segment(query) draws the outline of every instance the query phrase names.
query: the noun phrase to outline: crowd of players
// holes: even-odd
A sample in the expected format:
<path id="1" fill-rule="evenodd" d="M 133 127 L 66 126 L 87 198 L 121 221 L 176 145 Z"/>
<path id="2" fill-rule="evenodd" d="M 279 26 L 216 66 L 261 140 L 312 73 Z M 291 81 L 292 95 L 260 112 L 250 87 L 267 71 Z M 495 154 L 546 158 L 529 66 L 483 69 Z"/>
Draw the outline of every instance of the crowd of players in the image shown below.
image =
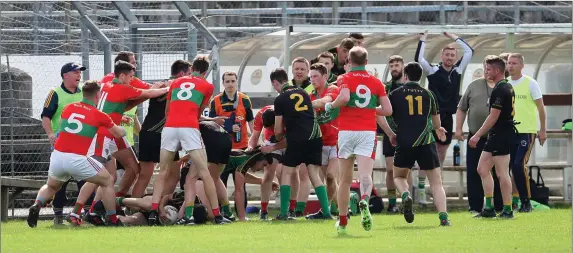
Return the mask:
<path id="1" fill-rule="evenodd" d="M 220 225 L 237 220 L 230 208 L 225 184 L 229 175 L 235 180 L 235 209 L 239 220 L 246 220 L 246 202 L 245 183 L 261 184 L 261 220 L 268 220 L 268 204 L 272 191 L 279 190 L 280 211 L 275 220 L 290 220 L 302 216 L 312 183 L 321 207 L 319 212 L 308 215 L 306 219 L 337 219 L 336 227 L 339 234 L 345 234 L 349 212 L 350 189 L 356 163 L 360 192 L 359 208 L 364 229 L 370 230 L 373 225 L 368 203 L 373 186 L 372 174 L 378 135 L 383 135 L 383 153 L 386 158 L 389 213 L 402 213 L 407 222 L 412 223 L 414 218 L 410 171 L 416 162 L 420 170 L 418 200 L 425 202 L 424 180 L 427 175 L 441 226 L 450 226 L 440 168 L 453 135 L 453 114 L 458 113 L 455 135 L 460 141 L 464 138 L 461 132 L 466 112 L 470 126 L 469 148 L 482 149 L 473 169 L 482 178 L 481 206 L 474 205 L 479 194 L 472 190 L 469 207 L 480 217 L 496 217 L 493 201 L 494 181 L 490 172 L 494 164 L 502 195 L 503 205 L 499 218 L 511 218 L 518 202 L 512 196 L 512 186 L 509 171 L 511 165 L 523 212 L 531 211 L 529 191 L 523 189 L 528 183 L 524 169 L 537 130 L 535 125 L 532 133 L 521 131 L 515 120 L 523 121 L 535 114 L 516 111 L 514 105 L 520 100 L 513 90 L 519 89 L 519 95 L 527 94 L 532 102 L 524 106 L 527 110 L 539 109 L 541 122 L 540 141 L 545 141 L 545 116 L 538 86 L 533 79 L 522 75 L 523 55 L 511 54 L 505 57 L 488 56 L 484 61 L 484 83 L 489 86 L 476 88 L 472 82 L 460 102 L 459 93 L 462 74 L 473 56 L 473 49 L 454 34 L 444 33 L 464 50 L 460 60 L 453 46 L 443 47 L 440 64 L 434 65 L 423 59 L 426 33 L 421 33 L 415 61 L 405 64 L 401 55 L 390 56 L 388 63 L 392 78 L 386 86 L 366 69 L 368 54 L 361 34 L 351 34 L 335 48 L 320 54 L 312 61 L 297 56 L 292 63 L 292 81 L 285 69 L 277 68 L 270 73 L 271 86 L 279 93 L 272 105 L 265 106 L 254 116 L 250 98 L 237 90 L 237 73 L 225 72 L 222 76 L 224 91 L 214 96 L 214 86 L 204 79 L 210 64 L 206 58 L 198 57 L 192 62 L 178 60 L 172 63 L 170 79 L 150 85 L 135 77 L 136 62 L 133 52 L 120 52 L 115 60 L 114 71 L 99 81 L 90 80 L 78 87 L 83 66 L 71 62 L 63 66 L 61 72 L 63 83 L 48 95 L 42 115 L 44 128 L 53 146 L 47 184 L 40 189 L 35 203 L 29 210 L 28 225 L 35 228 L 40 209 L 55 196 L 56 223 L 63 223 L 64 217 L 56 203 L 71 176 L 80 183 L 81 189 L 73 211 L 65 219 L 73 225 L 81 225 L 84 220 L 94 225 L 153 225 L 170 223 L 168 209 L 174 207 L 179 210 L 175 224 L 194 225 L 209 219 Z M 137 119 L 134 107 L 149 99 L 148 113 L 141 125 Z M 144 195 L 157 163 L 160 170 L 153 183 L 153 195 Z M 116 164 L 126 169 L 115 192 Z M 139 134 L 139 158 L 133 149 L 133 134 Z M 425 71 L 430 89 L 422 88 L 419 83 Z M 526 134 L 526 148 L 521 139 L 517 140 L 519 151 L 514 147 L 519 134 Z M 396 205 L 397 191 L 402 199 L 401 209 Z M 250 172 L 264 170 L 262 179 Z M 468 160 L 468 194 L 471 167 Z M 201 113 L 209 106 L 209 116 Z M 513 79 L 508 81 L 506 68 Z M 514 156 L 523 161 L 516 164 Z M 483 114 L 475 117 L 474 110 Z M 476 101 L 487 101 L 476 106 Z"/>

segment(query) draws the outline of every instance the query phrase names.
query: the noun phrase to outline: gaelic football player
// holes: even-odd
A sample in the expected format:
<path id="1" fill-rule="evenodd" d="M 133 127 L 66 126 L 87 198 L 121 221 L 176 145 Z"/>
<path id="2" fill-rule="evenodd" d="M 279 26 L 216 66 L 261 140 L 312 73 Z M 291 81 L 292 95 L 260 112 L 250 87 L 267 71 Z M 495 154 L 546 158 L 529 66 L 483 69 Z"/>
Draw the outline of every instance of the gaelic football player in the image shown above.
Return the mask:
<path id="1" fill-rule="evenodd" d="M 361 199 L 359 206 L 362 218 L 362 225 L 365 230 L 370 230 L 372 225 L 372 219 L 369 209 L 369 199 L 373 185 L 371 176 L 373 168 L 376 145 L 376 115 L 385 116 L 391 115 L 392 110 L 383 85 L 378 79 L 366 71 L 368 54 L 365 48 L 355 47 L 350 50 L 349 55 L 350 72 L 340 76 L 337 81 L 340 92 L 335 101 L 325 105 L 326 113 L 340 107 L 338 130 L 339 128 L 338 143 L 338 155 L 340 166 L 340 178 L 338 194 L 339 218 L 336 227 L 339 234 L 346 234 L 348 205 L 350 197 L 350 187 L 353 177 L 355 159 L 358 165 L 358 172 L 360 185 Z M 376 108 L 379 105 L 383 106 L 378 113 Z"/>

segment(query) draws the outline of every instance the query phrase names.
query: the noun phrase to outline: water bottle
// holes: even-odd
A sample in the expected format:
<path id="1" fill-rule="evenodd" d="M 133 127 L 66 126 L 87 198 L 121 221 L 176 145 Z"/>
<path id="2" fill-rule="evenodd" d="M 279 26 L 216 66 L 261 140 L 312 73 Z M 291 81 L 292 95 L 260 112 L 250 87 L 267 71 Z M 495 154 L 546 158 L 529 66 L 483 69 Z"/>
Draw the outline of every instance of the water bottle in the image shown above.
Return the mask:
<path id="1" fill-rule="evenodd" d="M 237 118 L 235 121 L 235 124 L 239 126 L 239 131 L 235 133 L 235 142 L 239 143 L 241 142 L 242 134 L 241 127 L 241 123 Z"/>
<path id="2" fill-rule="evenodd" d="M 460 166 L 461 164 L 461 155 L 459 142 L 455 144 L 453 150 L 453 156 L 454 166 Z"/>

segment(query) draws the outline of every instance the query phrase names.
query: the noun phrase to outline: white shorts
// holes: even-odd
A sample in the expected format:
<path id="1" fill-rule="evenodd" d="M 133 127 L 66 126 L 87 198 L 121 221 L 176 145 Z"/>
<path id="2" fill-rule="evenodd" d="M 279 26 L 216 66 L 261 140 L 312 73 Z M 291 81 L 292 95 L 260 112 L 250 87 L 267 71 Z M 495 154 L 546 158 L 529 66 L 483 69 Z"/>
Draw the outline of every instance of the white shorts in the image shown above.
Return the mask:
<path id="1" fill-rule="evenodd" d="M 94 155 L 100 156 L 104 158 L 109 159 L 110 156 L 116 152 L 128 148 L 132 148 L 129 142 L 125 136 L 121 138 L 108 137 L 103 135 L 98 134 L 94 137 L 96 141 L 96 145 L 94 151 Z"/>
<path id="2" fill-rule="evenodd" d="M 329 163 L 330 159 L 337 158 L 337 147 L 335 146 L 323 146 L 322 151 L 322 164 L 323 166 L 327 166 Z"/>
<path id="3" fill-rule="evenodd" d="M 51 154 L 48 176 L 58 181 L 65 182 L 69 180 L 72 177 L 78 181 L 87 179 L 96 175 L 102 170 L 104 170 L 104 166 L 99 162 L 92 158 L 87 156 L 70 153 L 66 153 L 55 150 Z"/>
<path id="4" fill-rule="evenodd" d="M 168 127 L 164 127 L 161 136 L 161 148 L 173 152 L 177 152 L 180 148 L 187 152 L 194 150 L 200 149 L 204 148 L 201 137 L 200 131 L 195 128 L 182 128 Z"/>
<path id="5" fill-rule="evenodd" d="M 339 131 L 338 144 L 338 157 L 344 159 L 348 159 L 354 155 L 358 155 L 368 157 L 375 158 L 376 144 L 377 144 L 376 135 L 376 131 Z"/>

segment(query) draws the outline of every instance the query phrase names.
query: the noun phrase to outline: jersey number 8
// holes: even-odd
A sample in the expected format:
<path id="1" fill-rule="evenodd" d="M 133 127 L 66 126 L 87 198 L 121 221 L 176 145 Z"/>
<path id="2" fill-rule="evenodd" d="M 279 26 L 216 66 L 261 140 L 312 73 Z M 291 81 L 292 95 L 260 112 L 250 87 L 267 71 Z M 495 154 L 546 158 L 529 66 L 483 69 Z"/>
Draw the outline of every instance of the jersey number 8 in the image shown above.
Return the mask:
<path id="1" fill-rule="evenodd" d="M 372 95 L 370 89 L 365 85 L 361 84 L 357 86 L 356 91 L 356 95 L 358 98 L 359 99 L 355 100 L 355 105 L 360 108 L 364 108 L 368 106 L 370 104 L 371 96 Z M 364 99 L 363 103 L 359 101 L 362 99 Z"/>
<path id="2" fill-rule="evenodd" d="M 180 89 L 177 93 L 176 95 L 179 100 L 187 100 L 191 98 L 192 96 L 192 91 L 195 87 L 195 85 L 194 83 L 186 82 L 182 84 L 181 83 Z"/>
<path id="3" fill-rule="evenodd" d="M 288 97 L 292 100 L 294 100 L 296 99 L 294 110 L 298 112 L 303 111 L 304 111 L 308 110 L 308 106 L 306 105 L 301 106 L 301 105 L 303 102 L 303 97 L 301 94 L 297 94 L 295 93 L 293 94 L 292 94 Z"/>
<path id="4" fill-rule="evenodd" d="M 65 127 L 64 130 L 69 133 L 76 134 L 82 131 L 83 127 L 83 126 L 82 122 L 77 119 L 85 119 L 85 116 L 81 114 L 76 113 L 72 113 L 68 119 L 67 118 L 68 126 Z M 72 128 L 68 127 L 72 125 L 73 124 L 77 126 L 74 128 Z"/>

